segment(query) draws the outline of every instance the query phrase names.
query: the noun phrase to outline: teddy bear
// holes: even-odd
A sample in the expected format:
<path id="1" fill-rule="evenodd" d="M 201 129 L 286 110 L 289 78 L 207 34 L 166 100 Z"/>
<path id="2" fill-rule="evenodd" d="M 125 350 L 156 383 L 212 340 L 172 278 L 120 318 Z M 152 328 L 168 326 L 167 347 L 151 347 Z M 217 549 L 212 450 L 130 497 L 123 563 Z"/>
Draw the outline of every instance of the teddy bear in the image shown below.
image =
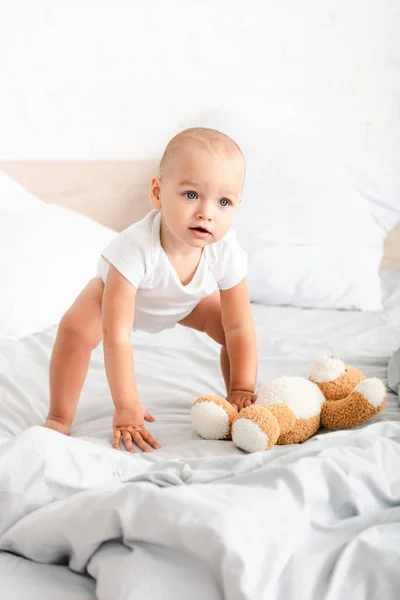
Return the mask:
<path id="1" fill-rule="evenodd" d="M 346 364 L 338 358 L 324 355 L 313 364 L 308 378 L 284 376 L 271 380 L 260 387 L 255 404 L 238 411 L 223 398 L 216 396 L 202 396 L 195 401 L 191 409 L 192 422 L 197 433 L 204 439 L 231 439 L 238 448 L 248 452 L 269 450 L 276 444 L 291 444 L 300 443 L 308 439 L 318 431 L 321 426 L 331 430 L 349 428 L 365 423 L 384 408 L 387 398 L 386 389 L 382 381 L 376 378 L 368 378 L 359 370 Z"/>

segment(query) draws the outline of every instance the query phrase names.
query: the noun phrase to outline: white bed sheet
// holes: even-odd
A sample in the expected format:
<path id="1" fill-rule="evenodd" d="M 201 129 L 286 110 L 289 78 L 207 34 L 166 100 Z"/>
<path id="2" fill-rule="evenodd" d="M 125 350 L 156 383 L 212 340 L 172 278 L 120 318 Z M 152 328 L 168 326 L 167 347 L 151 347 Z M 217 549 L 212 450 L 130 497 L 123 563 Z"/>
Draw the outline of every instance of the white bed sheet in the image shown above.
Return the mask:
<path id="1" fill-rule="evenodd" d="M 307 375 L 311 363 L 322 354 L 332 354 L 363 370 L 368 377 L 380 377 L 386 384 L 387 361 L 400 344 L 400 272 L 382 272 L 385 311 L 377 313 L 311 310 L 286 307 L 277 308 L 252 305 L 256 325 L 259 355 L 259 383 L 280 375 Z M 227 441 L 204 441 L 194 433 L 190 420 L 189 410 L 196 396 L 206 393 L 223 394 L 223 381 L 220 373 L 217 346 L 203 335 L 181 327 L 153 336 L 139 332 L 131 336 L 135 352 L 135 368 L 141 400 L 158 421 L 148 427 L 161 445 L 161 450 L 141 458 L 140 452 L 130 459 L 155 463 L 174 460 L 185 461 L 215 457 L 242 457 L 243 453 Z M 21 435 L 29 428 L 42 423 L 48 407 L 48 364 L 56 332 L 55 327 L 16 342 L 0 340 L 0 446 Z M 25 598 L 27 589 L 31 598 L 57 597 L 61 600 L 95 598 L 95 585 L 93 579 L 72 572 L 65 566 L 40 565 L 9 553 L 1 553 L 0 558 L 0 598 Z M 104 372 L 102 350 L 100 345 L 94 353 L 71 436 L 110 449 L 111 439 L 111 421 L 113 409 Z M 384 411 L 363 427 L 372 427 L 371 431 L 381 436 L 385 429 L 373 429 L 379 422 L 400 421 L 399 397 L 389 392 L 388 404 Z M 352 437 L 352 431 L 319 434 L 344 443 Z M 278 456 L 284 449 L 277 446 L 272 452 Z"/>

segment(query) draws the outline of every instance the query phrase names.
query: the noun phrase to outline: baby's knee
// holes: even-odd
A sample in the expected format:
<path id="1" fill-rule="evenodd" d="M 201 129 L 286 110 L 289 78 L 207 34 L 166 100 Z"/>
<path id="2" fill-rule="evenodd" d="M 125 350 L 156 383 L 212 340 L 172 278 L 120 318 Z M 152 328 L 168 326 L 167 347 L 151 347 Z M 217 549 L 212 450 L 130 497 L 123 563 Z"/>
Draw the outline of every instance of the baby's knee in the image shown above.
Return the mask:
<path id="1" fill-rule="evenodd" d="M 62 318 L 60 323 L 59 330 L 60 334 L 77 341 L 93 349 L 99 344 L 102 338 L 102 298 L 104 287 L 103 282 L 98 278 L 94 278 L 88 284 Z"/>
<path id="2" fill-rule="evenodd" d="M 98 324 L 92 322 L 81 318 L 72 310 L 70 310 L 65 313 L 60 322 L 58 330 L 58 334 L 71 343 L 83 345 L 92 349 L 96 348 L 102 339 L 101 322 L 101 317 Z"/>
<path id="3" fill-rule="evenodd" d="M 59 335 L 81 338 L 85 337 L 85 325 L 79 320 L 74 317 L 74 311 L 68 310 L 63 316 L 59 324 L 58 331 Z"/>

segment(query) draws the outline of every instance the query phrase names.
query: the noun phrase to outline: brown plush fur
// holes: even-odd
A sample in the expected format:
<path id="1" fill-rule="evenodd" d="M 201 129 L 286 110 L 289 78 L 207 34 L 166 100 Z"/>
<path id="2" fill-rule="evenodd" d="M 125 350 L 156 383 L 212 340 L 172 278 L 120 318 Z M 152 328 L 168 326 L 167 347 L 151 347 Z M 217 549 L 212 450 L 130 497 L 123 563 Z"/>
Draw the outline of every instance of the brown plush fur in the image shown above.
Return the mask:
<path id="1" fill-rule="evenodd" d="M 276 443 L 280 432 L 280 428 L 276 417 L 269 411 L 258 405 L 253 405 L 240 410 L 240 418 L 249 419 L 260 427 L 260 429 L 268 435 L 268 450 L 272 448 Z M 237 414 L 235 421 L 239 416 Z"/>
<path id="2" fill-rule="evenodd" d="M 373 408 L 364 396 L 358 392 L 354 391 L 348 397 L 333 402 L 329 400 L 323 404 L 321 414 L 321 424 L 329 429 L 343 429 L 353 427 L 363 423 L 367 421 L 383 409 L 386 403 L 386 397 L 378 408 Z"/>
<path id="3" fill-rule="evenodd" d="M 277 444 L 282 445 L 299 443 L 306 440 L 317 432 L 320 426 L 320 415 L 316 415 L 305 419 L 298 419 L 293 429 L 287 433 L 280 435 L 277 441 Z"/>
<path id="4" fill-rule="evenodd" d="M 316 382 L 309 376 L 309 380 L 316 383 L 326 398 L 332 401 L 336 401 L 346 397 L 354 389 L 357 384 L 367 377 L 357 369 L 346 365 L 345 372 L 340 377 L 333 381 L 329 382 Z"/>
<path id="5" fill-rule="evenodd" d="M 284 404 L 276 404 L 272 405 L 268 405 L 268 410 L 277 418 L 280 428 L 280 435 L 284 434 L 290 431 L 295 427 L 296 421 L 296 417 L 292 410 L 288 406 Z"/>

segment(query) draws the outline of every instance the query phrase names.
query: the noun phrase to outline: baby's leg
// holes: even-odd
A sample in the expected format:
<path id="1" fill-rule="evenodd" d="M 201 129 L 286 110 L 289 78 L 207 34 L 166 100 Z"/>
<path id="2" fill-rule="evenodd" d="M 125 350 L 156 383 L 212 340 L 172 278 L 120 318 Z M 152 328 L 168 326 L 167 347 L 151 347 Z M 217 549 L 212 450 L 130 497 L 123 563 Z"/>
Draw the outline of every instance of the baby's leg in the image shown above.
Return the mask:
<path id="1" fill-rule="evenodd" d="M 228 353 L 226 347 L 225 335 L 221 319 L 221 310 L 219 289 L 205 298 L 195 307 L 191 313 L 180 322 L 180 324 L 208 334 L 212 339 L 221 345 L 221 349 L 220 358 L 221 368 L 227 392 L 229 392 L 230 380 L 230 366 Z"/>
<path id="2" fill-rule="evenodd" d="M 74 418 L 78 401 L 86 378 L 92 351 L 102 341 L 102 301 L 104 282 L 97 276 L 89 282 L 62 318 L 60 322 L 50 362 L 50 408 L 45 425 L 64 433 L 68 433 Z"/>

